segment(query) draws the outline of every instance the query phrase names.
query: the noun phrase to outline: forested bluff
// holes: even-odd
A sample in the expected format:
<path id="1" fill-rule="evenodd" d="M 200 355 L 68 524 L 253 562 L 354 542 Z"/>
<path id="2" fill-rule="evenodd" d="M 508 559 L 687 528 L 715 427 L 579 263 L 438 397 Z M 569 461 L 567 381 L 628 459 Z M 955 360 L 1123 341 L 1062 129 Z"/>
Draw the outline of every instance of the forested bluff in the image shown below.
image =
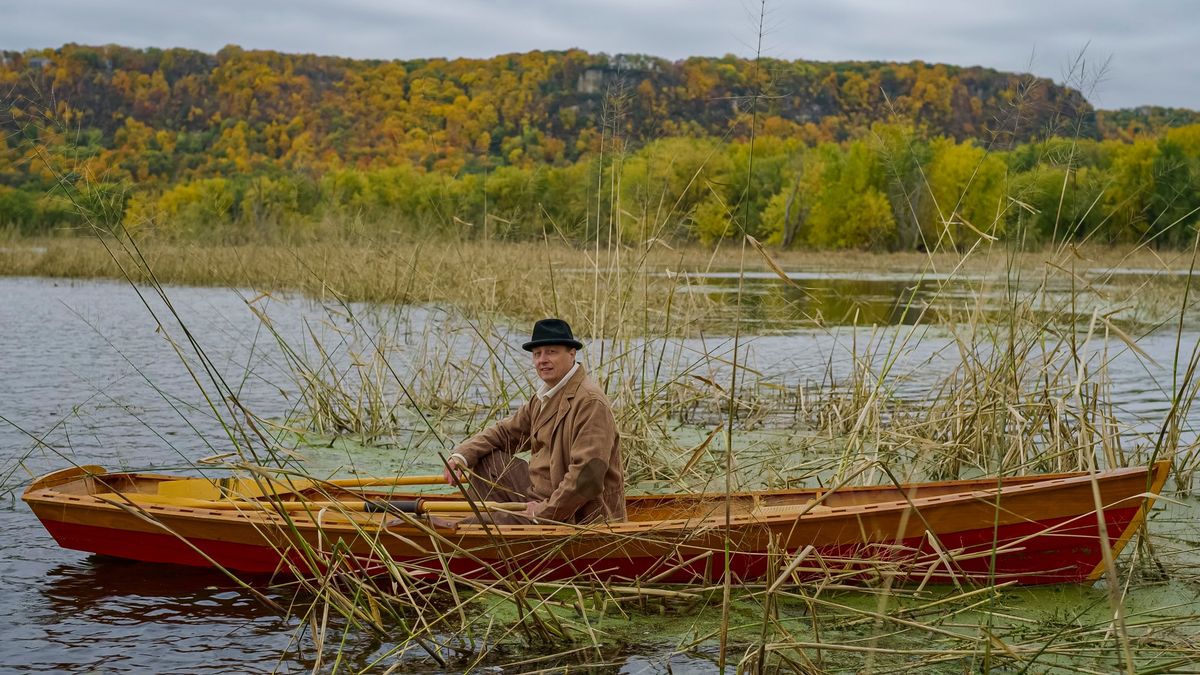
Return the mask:
<path id="1" fill-rule="evenodd" d="M 712 241 L 744 232 L 789 248 L 906 250 L 966 246 L 980 237 L 1182 246 L 1193 240 L 1200 201 L 1200 112 L 1166 108 L 1096 111 L 1077 89 L 1028 75 L 921 62 L 823 62 L 694 57 L 674 62 L 649 56 L 540 51 L 481 59 L 366 60 L 225 48 L 214 54 L 182 49 L 69 46 L 0 54 L 0 228 L 37 235 L 88 223 L 150 235 L 233 238 L 309 236 L 356 224 L 387 224 L 387 229 L 468 237 L 589 239 L 601 234 L 626 240 Z"/>

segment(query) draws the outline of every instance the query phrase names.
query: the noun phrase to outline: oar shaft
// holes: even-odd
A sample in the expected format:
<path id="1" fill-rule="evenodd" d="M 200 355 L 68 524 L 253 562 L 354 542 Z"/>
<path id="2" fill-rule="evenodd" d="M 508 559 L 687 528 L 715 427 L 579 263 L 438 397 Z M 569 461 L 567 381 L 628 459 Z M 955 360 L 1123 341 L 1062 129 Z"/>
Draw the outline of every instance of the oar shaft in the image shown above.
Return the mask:
<path id="1" fill-rule="evenodd" d="M 421 499 L 412 500 L 382 501 L 367 502 L 366 510 L 370 512 L 391 511 L 422 514 L 427 513 L 472 513 L 476 510 L 483 511 L 523 511 L 529 505 L 525 502 L 471 502 L 458 500 L 452 501 L 444 501 Z"/>
<path id="2" fill-rule="evenodd" d="M 140 493 L 109 493 L 94 495 L 99 498 L 116 503 L 149 504 L 224 511 L 256 511 L 260 510 L 309 511 L 324 509 L 367 512 L 382 512 L 387 511 L 417 513 L 461 513 L 473 511 L 471 502 L 455 500 L 444 501 L 423 499 L 400 501 L 370 501 L 358 500 L 336 501 L 297 501 L 211 500 Z M 489 502 L 474 502 L 474 507 L 481 511 L 523 511 L 528 505 L 523 502 Z"/>
<path id="3" fill-rule="evenodd" d="M 397 486 L 430 485 L 446 483 L 444 476 L 440 474 L 434 475 L 399 476 L 391 477 L 367 477 L 356 479 L 334 479 L 325 482 L 334 486 L 347 488 L 360 487 Z"/>
<path id="4" fill-rule="evenodd" d="M 275 496 L 291 494 L 315 488 L 332 487 L 351 489 L 378 486 L 411 486 L 445 484 L 445 479 L 441 474 L 429 475 L 382 477 L 367 477 L 351 479 L 336 479 L 325 481 L 290 476 L 287 480 L 274 480 L 263 477 L 251 478 L 229 478 L 213 480 L 197 478 L 164 481 L 158 484 L 158 494 L 168 497 L 191 498 L 206 500 L 223 498 L 230 499 L 254 499 L 266 496 Z"/>

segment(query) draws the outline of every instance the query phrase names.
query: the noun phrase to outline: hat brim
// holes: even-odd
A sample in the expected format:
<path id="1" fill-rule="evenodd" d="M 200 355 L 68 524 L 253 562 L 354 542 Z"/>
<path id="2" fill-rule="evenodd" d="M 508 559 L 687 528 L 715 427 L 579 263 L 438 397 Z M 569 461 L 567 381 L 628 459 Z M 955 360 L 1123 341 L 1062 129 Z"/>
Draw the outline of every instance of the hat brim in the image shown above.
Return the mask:
<path id="1" fill-rule="evenodd" d="M 547 339 L 530 341 L 523 344 L 522 347 L 525 351 L 531 351 L 535 348 L 540 346 L 561 345 L 569 347 L 578 350 L 583 348 L 583 344 L 579 341 L 560 338 L 549 338 Z"/>

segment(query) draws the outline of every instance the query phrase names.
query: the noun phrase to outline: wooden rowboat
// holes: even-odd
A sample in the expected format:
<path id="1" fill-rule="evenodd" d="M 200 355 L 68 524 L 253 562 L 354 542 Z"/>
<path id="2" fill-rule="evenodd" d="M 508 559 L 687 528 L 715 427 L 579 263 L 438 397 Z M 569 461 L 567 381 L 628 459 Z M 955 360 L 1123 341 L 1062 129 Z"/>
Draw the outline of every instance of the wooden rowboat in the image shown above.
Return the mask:
<path id="1" fill-rule="evenodd" d="M 229 501 L 178 499 L 168 487 L 180 484 L 178 476 L 107 472 L 99 466 L 73 467 L 35 479 L 22 496 L 52 536 L 65 548 L 147 562 L 221 567 L 246 573 L 307 574 L 338 564 L 437 578 L 448 573 L 480 579 L 511 575 L 540 580 L 572 578 L 619 582 L 706 584 L 721 580 L 727 564 L 736 581 L 747 582 L 784 574 L 799 579 L 821 578 L 862 583 L 885 578 L 904 583 L 1053 583 L 1094 581 L 1104 573 L 1106 556 L 1115 559 L 1141 525 L 1168 475 L 1168 464 L 1083 473 L 914 484 L 897 487 L 851 487 L 724 494 L 696 494 L 629 497 L 627 522 L 589 525 L 464 525 L 433 530 L 422 518 L 364 511 L 362 503 L 415 496 L 311 485 L 292 493 Z M 425 496 L 433 505 L 458 495 Z"/>

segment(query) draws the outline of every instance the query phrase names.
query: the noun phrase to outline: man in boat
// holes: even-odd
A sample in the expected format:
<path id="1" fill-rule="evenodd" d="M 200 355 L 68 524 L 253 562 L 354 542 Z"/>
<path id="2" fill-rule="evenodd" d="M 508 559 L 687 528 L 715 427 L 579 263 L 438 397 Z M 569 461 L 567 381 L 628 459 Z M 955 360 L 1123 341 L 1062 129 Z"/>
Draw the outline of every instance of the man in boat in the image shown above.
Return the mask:
<path id="1" fill-rule="evenodd" d="M 465 477 L 470 485 L 468 492 L 474 500 L 528 503 L 524 512 L 495 512 L 485 516 L 497 524 L 529 524 L 543 522 L 580 523 L 626 519 L 622 457 L 611 402 L 576 360 L 576 353 L 584 345 L 574 338 L 570 326 L 562 319 L 550 318 L 535 322 L 530 340 L 521 346 L 532 355 L 532 364 L 541 382 L 534 396 L 513 414 L 458 445 L 447 459 L 444 477 L 453 486 Z M 515 456 L 528 448 L 531 454 L 528 461 Z M 434 519 L 434 525 L 453 525 L 450 521 Z M 460 523 L 479 522 L 473 516 Z"/>

